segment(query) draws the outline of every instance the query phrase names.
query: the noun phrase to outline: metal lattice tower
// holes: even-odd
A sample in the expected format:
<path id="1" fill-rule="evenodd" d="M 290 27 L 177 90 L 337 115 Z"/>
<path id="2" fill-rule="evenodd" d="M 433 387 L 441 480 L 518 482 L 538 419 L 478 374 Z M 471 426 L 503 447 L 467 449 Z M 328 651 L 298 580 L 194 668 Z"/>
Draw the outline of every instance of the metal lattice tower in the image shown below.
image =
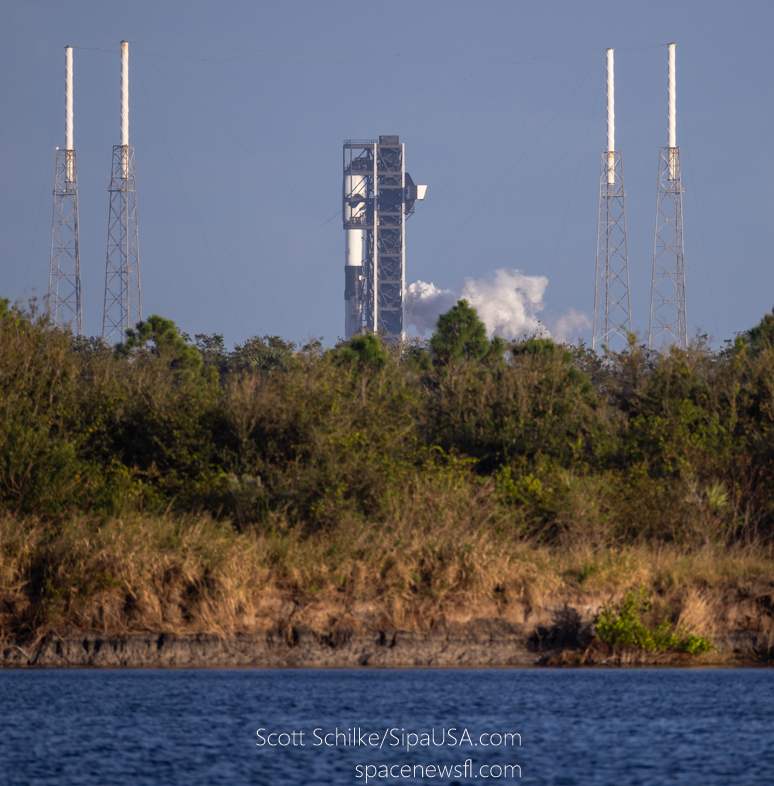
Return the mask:
<path id="1" fill-rule="evenodd" d="M 67 46 L 65 52 L 65 149 L 57 149 L 56 160 L 52 230 L 52 240 L 48 300 L 48 307 L 51 320 L 59 327 L 74 327 L 77 336 L 82 336 L 82 313 L 81 292 L 76 153 L 73 144 L 73 72 L 72 47 Z"/>
<path id="2" fill-rule="evenodd" d="M 607 56 L 607 150 L 602 153 L 601 166 L 597 253 L 596 265 L 592 349 L 603 346 L 613 349 L 624 349 L 628 344 L 628 336 L 631 331 L 631 316 L 625 210 L 625 195 L 621 151 L 615 151 L 613 49 L 608 48 Z"/>
<path id="3" fill-rule="evenodd" d="M 388 340 L 397 341 L 405 338 L 404 313 L 405 278 L 405 221 L 413 213 L 415 201 L 425 198 L 426 186 L 416 186 L 405 168 L 405 145 L 400 143 L 398 136 L 380 136 L 378 140 L 347 140 L 344 144 L 343 223 L 346 235 L 345 274 L 345 336 L 347 340 L 364 330 L 382 333 Z"/>
<path id="4" fill-rule="evenodd" d="M 673 344 L 683 349 L 687 348 L 688 342 L 686 308 L 682 200 L 683 189 L 681 180 L 680 149 L 676 144 L 676 117 L 675 44 L 671 42 L 668 46 L 668 87 L 669 91 L 668 120 L 669 145 L 659 150 L 659 169 L 649 333 L 649 348 L 659 343 Z"/>
<path id="5" fill-rule="evenodd" d="M 128 121 L 128 42 L 122 40 L 121 97 L 121 145 L 114 146 L 109 190 L 110 198 L 105 289 L 102 336 L 106 341 L 114 337 L 123 338 L 127 328 L 132 327 L 142 319 L 135 171 L 134 148 L 129 144 Z"/>

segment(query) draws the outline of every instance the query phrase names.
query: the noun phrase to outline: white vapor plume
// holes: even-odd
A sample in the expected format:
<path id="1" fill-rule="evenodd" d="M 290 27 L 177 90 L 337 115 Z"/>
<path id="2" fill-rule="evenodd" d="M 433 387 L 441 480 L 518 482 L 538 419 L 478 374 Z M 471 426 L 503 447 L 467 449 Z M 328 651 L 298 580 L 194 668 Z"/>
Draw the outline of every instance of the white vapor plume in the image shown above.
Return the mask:
<path id="1" fill-rule="evenodd" d="M 549 280 L 543 276 L 528 276 L 517 270 L 508 271 L 501 269 L 495 271 L 490 277 L 479 280 L 465 279 L 461 295 L 478 313 L 485 325 L 490 336 L 497 335 L 507 339 L 512 339 L 524 335 L 547 333 L 536 316 L 544 307 L 542 299 Z"/>
<path id="2" fill-rule="evenodd" d="M 531 334 L 550 335 L 536 315 L 544 308 L 543 297 L 549 280 L 543 276 L 529 276 L 518 270 L 499 269 L 482 279 L 466 278 L 460 293 L 437 288 L 434 284 L 418 281 L 408 287 L 406 292 L 405 309 L 407 321 L 413 324 L 421 335 L 434 328 L 438 316 L 451 308 L 458 299 L 464 299 L 475 308 L 486 327 L 489 336 L 496 335 L 509 339 Z M 582 316 L 571 311 L 573 322 L 566 325 L 570 330 Z"/>
<path id="3" fill-rule="evenodd" d="M 423 335 L 428 331 L 432 331 L 440 314 L 445 312 L 455 305 L 459 297 L 451 290 L 438 289 L 433 283 L 418 281 L 407 287 L 405 297 L 405 312 L 407 320 L 416 327 L 419 335 Z"/>
<path id="4" fill-rule="evenodd" d="M 561 341 L 570 341 L 578 336 L 579 331 L 590 328 L 591 326 L 591 321 L 587 315 L 579 312 L 571 308 L 566 314 L 559 318 L 552 331 L 556 338 Z"/>

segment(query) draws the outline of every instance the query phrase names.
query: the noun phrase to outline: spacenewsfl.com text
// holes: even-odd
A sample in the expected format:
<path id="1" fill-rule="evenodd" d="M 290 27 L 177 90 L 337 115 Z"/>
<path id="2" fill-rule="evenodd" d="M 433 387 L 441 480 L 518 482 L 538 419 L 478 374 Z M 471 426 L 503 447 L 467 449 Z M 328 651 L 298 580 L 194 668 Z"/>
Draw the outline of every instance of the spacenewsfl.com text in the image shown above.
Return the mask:
<path id="1" fill-rule="evenodd" d="M 483 779 L 512 779 L 521 778 L 521 766 L 513 764 L 484 764 L 476 766 L 470 758 L 463 763 L 446 765 L 436 764 L 358 764 L 355 768 L 355 777 L 367 783 L 377 780 L 405 778 L 419 778 L 423 779 L 440 778 L 458 778 L 469 779 L 477 777 Z"/>

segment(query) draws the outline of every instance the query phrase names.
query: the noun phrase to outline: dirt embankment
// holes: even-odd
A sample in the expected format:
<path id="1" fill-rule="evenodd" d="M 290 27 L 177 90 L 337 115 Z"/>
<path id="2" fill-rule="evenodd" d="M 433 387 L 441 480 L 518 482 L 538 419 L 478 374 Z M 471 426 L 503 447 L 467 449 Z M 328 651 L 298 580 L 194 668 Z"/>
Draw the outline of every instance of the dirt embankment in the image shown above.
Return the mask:
<path id="1" fill-rule="evenodd" d="M 649 653 L 615 650 L 595 641 L 594 617 L 605 599 L 592 594 L 569 593 L 541 599 L 541 603 L 478 603 L 475 607 L 437 608 L 422 606 L 403 610 L 402 625 L 396 625 L 394 612 L 375 602 L 338 603 L 327 599 L 303 604 L 283 597 L 265 598 L 259 617 L 241 620 L 240 630 L 197 629 L 181 624 L 162 626 L 164 630 L 129 630 L 122 632 L 72 629 L 50 630 L 36 638 L 6 635 L 0 647 L 0 666 L 17 667 L 275 668 L 280 667 L 478 667 L 688 665 L 749 665 L 774 663 L 774 587 L 763 594 L 758 586 L 757 592 L 739 590 L 725 593 L 695 590 L 682 599 L 678 622 L 711 639 L 716 649 L 708 655 L 694 656 L 678 653 Z"/>

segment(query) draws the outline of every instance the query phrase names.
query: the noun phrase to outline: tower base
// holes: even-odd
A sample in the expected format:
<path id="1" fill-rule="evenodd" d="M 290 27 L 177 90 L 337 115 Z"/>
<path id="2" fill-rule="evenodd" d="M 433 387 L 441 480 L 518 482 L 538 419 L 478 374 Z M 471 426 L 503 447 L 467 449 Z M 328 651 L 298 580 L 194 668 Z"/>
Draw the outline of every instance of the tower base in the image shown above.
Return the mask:
<path id="1" fill-rule="evenodd" d="M 134 146 L 118 145 L 113 147 L 111 178 L 109 188 L 110 200 L 102 338 L 106 340 L 123 338 L 127 328 L 132 327 L 142 319 L 137 216 L 135 174 Z"/>
<path id="2" fill-rule="evenodd" d="M 77 171 L 75 150 L 57 150 L 56 160 L 52 230 L 52 244 L 48 299 L 49 314 L 53 323 L 62 328 L 71 327 L 78 336 L 82 335 L 82 316 L 79 237 Z"/>
<path id="3" fill-rule="evenodd" d="M 683 246 L 682 189 L 679 147 L 662 147 L 659 153 L 659 175 L 655 235 L 648 345 L 651 349 L 656 345 L 671 344 L 685 350 L 688 344 L 685 285 L 684 251 Z"/>
<path id="4" fill-rule="evenodd" d="M 619 352 L 627 346 L 631 329 L 630 300 L 625 212 L 625 195 L 621 152 L 602 152 L 595 288 L 593 333 L 592 346 L 594 350 L 603 346 Z"/>

